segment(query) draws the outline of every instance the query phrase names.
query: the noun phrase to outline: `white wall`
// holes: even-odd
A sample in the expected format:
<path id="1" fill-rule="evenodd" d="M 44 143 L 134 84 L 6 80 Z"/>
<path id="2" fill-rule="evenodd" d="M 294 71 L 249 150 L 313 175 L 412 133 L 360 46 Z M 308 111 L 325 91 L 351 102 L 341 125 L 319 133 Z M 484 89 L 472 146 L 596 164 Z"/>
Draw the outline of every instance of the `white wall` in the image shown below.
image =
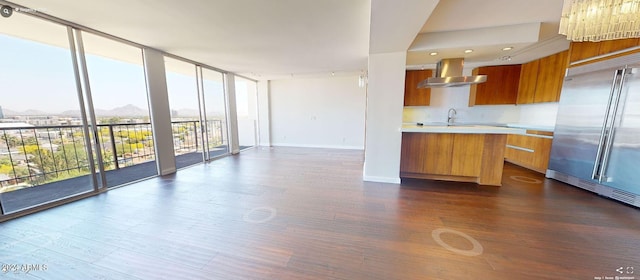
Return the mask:
<path id="1" fill-rule="evenodd" d="M 363 180 L 368 181 L 395 183 L 400 183 L 399 172 L 400 172 L 401 132 L 405 75 L 406 51 L 390 53 L 369 54 L 367 106 L 365 158 Z"/>
<path id="2" fill-rule="evenodd" d="M 349 76 L 322 77 L 316 78 L 299 78 L 280 80 L 274 80 L 270 82 L 270 127 L 271 145 L 276 146 L 318 147 L 331 148 L 364 149 L 365 109 L 366 93 L 364 88 L 358 87 L 358 75 Z"/>

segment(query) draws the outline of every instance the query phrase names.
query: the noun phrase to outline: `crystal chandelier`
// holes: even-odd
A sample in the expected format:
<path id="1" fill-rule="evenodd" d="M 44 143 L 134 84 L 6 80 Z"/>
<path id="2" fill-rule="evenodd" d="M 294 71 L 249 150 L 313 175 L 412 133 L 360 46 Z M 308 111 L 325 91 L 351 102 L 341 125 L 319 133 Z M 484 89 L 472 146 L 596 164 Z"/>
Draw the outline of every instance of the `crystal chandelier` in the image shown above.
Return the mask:
<path id="1" fill-rule="evenodd" d="M 573 41 L 598 41 L 640 37 L 640 0 L 564 0 L 564 4 L 560 21 L 559 33 L 567 36 L 567 39 Z"/>

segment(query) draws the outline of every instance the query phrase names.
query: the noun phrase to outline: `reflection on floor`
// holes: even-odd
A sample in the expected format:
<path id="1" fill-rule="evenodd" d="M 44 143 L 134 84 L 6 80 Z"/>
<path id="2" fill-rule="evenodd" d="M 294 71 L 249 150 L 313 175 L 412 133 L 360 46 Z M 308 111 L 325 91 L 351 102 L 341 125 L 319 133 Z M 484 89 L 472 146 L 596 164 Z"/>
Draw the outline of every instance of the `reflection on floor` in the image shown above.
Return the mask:
<path id="1" fill-rule="evenodd" d="M 10 192 L 0 194 L 3 209 L 6 213 L 10 213 L 44 203 L 75 195 L 93 191 L 93 188 L 91 176 L 87 175 L 41 185 L 36 187 L 26 188 Z M 131 166 L 123 167 L 119 169 L 106 171 L 105 175 L 109 188 L 158 175 L 155 160 Z M 176 156 L 176 168 L 183 168 L 203 162 L 203 156 L 201 152 L 194 152 Z M 215 149 L 210 152 L 210 157 L 214 158 L 227 153 L 226 147 Z"/>
<path id="2" fill-rule="evenodd" d="M 615 269 L 634 267 L 637 274 L 640 263 L 640 219 L 639 210 L 544 177 L 540 174 L 507 164 L 505 168 L 502 187 L 479 186 L 475 184 L 421 180 L 404 180 L 401 185 L 362 182 L 363 151 L 279 147 L 251 149 L 241 154 L 180 170 L 174 175 L 153 178 L 86 199 L 0 224 L 0 264 L 33 265 L 28 272 L 14 265 L 2 277 L 19 279 L 373 279 L 593 279 L 604 276 L 619 276 Z"/>

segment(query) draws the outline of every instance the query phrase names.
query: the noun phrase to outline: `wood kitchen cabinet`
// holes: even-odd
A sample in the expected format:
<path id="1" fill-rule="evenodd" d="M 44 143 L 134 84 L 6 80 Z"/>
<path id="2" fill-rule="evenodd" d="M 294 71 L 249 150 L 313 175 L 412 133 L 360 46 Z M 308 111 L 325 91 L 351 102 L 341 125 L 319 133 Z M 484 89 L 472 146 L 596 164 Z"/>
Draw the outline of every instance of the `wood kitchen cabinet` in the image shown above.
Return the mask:
<path id="1" fill-rule="evenodd" d="M 426 106 L 430 105 L 430 88 L 417 88 L 419 83 L 424 80 L 432 77 L 433 70 L 407 70 L 406 72 L 405 81 L 404 106 Z"/>
<path id="2" fill-rule="evenodd" d="M 507 142 L 506 149 L 504 154 L 505 160 L 514 164 L 542 173 L 546 173 L 547 170 L 552 142 L 552 132 L 533 131 L 529 130 L 526 135 L 519 135 L 513 134 L 507 136 Z"/>
<path id="3" fill-rule="evenodd" d="M 506 135 L 496 134 L 437 133 L 403 132 L 402 137 L 400 173 L 401 178 L 412 178 L 472 182 L 485 185 L 501 185 L 503 162 L 506 140 Z"/>
<path id="4" fill-rule="evenodd" d="M 555 102 L 559 101 L 560 94 L 565 73 L 568 63 L 568 51 L 563 51 L 522 65 L 519 88 L 518 89 L 517 104 L 543 103 L 546 102 Z"/>
<path id="5" fill-rule="evenodd" d="M 610 40 L 606 41 L 596 42 L 572 42 L 570 46 L 570 52 L 569 59 L 570 63 L 602 55 L 605 55 L 613 52 L 635 47 L 640 46 L 640 38 L 632 38 L 630 39 Z"/>
<path id="6" fill-rule="evenodd" d="M 521 64 L 515 65 L 487 66 L 473 69 L 473 75 L 487 75 L 487 80 L 486 82 L 470 86 L 470 91 L 469 106 L 480 105 L 516 104 L 520 78 Z"/>
<path id="7" fill-rule="evenodd" d="M 584 42 L 572 42 L 570 45 L 570 62 L 573 62 L 585 59 L 599 55 L 600 42 L 592 42 L 586 41 Z"/>
<path id="8" fill-rule="evenodd" d="M 517 97 L 517 104 L 525 104 L 534 103 L 535 99 L 536 89 L 538 79 L 538 75 L 539 65 L 540 60 L 535 60 L 528 63 L 522 64 L 521 73 L 518 92 Z"/>
<path id="9" fill-rule="evenodd" d="M 631 38 L 629 39 L 611 40 L 599 42 L 598 55 L 603 55 L 608 54 L 615 51 L 623 50 L 629 48 L 635 47 L 640 45 L 640 38 Z"/>
<path id="10" fill-rule="evenodd" d="M 484 134 L 436 134 L 414 133 L 403 133 L 403 147 L 401 157 L 403 160 L 401 164 L 401 170 L 408 172 L 441 175 L 470 176 L 478 176 L 482 158 L 482 145 L 484 138 Z"/>
<path id="11" fill-rule="evenodd" d="M 485 135 L 481 134 L 454 134 L 451 156 L 452 160 L 450 174 L 456 176 L 467 176 L 476 177 L 480 175 L 482 161 L 484 140 L 485 140 Z"/>
<path id="12" fill-rule="evenodd" d="M 568 51 L 564 51 L 540 59 L 540 65 L 538 73 L 538 81 L 536 85 L 536 93 L 534 99 L 534 103 L 551 102 L 555 102 L 559 101 L 560 94 L 568 62 L 567 60 L 568 56 Z"/>

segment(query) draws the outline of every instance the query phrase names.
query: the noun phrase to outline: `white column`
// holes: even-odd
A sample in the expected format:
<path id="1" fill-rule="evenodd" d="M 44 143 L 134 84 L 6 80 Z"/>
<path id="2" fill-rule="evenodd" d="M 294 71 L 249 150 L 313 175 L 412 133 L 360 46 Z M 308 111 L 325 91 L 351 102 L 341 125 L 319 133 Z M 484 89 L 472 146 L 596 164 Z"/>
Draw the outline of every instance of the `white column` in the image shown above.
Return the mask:
<path id="1" fill-rule="evenodd" d="M 271 146 L 270 129 L 270 81 L 258 81 L 258 113 L 259 141 L 258 146 Z"/>
<path id="2" fill-rule="evenodd" d="M 239 146 L 259 146 L 258 108 L 258 89 L 257 83 L 251 82 L 244 80 L 247 84 L 247 94 L 248 118 L 245 122 L 245 127 L 243 128 L 239 121 L 239 133 L 240 135 L 242 130 L 244 134 L 239 139 Z"/>
<path id="3" fill-rule="evenodd" d="M 238 128 L 237 109 L 236 105 L 235 84 L 235 75 L 231 73 L 224 74 L 225 80 L 225 90 L 227 97 L 227 103 L 229 126 L 229 142 L 231 153 L 235 154 L 239 153 L 239 141 Z"/>
<path id="4" fill-rule="evenodd" d="M 174 146 L 167 86 L 164 60 L 164 56 L 161 52 L 151 49 L 143 49 L 143 55 L 150 111 L 151 115 L 152 130 L 154 137 L 154 142 L 156 157 L 156 161 L 159 175 L 166 175 L 176 172 L 176 162 L 174 152 Z"/>
<path id="5" fill-rule="evenodd" d="M 399 173 L 400 169 L 401 137 L 401 132 L 403 109 L 403 104 L 406 57 L 406 51 L 389 53 L 370 54 L 369 58 L 368 75 L 367 106 L 366 111 L 365 158 L 363 180 L 370 181 L 392 183 L 400 183 Z"/>

